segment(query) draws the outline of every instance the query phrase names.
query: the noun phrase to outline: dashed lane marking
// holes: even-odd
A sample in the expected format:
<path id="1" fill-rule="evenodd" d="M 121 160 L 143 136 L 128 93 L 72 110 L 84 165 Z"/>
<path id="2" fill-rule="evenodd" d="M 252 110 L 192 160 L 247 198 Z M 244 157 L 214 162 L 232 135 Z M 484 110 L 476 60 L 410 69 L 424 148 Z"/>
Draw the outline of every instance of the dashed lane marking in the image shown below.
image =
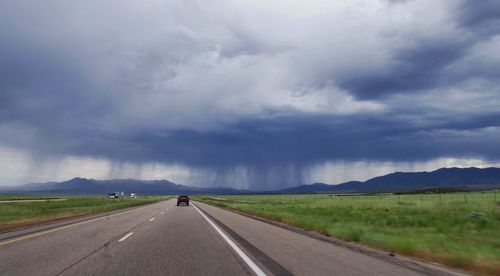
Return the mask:
<path id="1" fill-rule="evenodd" d="M 129 233 L 121 238 L 121 239 L 118 240 L 118 242 L 122 242 L 135 233 L 133 232 L 131 232 Z"/>

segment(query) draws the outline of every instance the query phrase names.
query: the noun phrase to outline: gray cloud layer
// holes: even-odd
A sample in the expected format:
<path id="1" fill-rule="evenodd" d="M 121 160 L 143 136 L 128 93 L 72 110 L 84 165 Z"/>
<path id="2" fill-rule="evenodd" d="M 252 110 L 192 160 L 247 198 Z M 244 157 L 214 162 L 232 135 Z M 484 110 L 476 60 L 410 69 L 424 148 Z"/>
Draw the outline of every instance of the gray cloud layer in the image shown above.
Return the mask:
<path id="1" fill-rule="evenodd" d="M 274 3 L 222 1 L 88 1 L 78 3 L 63 1 L 21 1 L 0 3 L 0 145 L 25 149 L 39 157 L 72 155 L 105 158 L 115 161 L 173 163 L 223 174 L 237 167 L 246 167 L 250 185 L 255 188 L 288 185 L 312 165 L 328 161 L 422 161 L 442 157 L 479 158 L 497 161 L 500 154 L 500 93 L 498 86 L 500 75 L 500 1 L 363 1 L 359 3 L 328 1 L 279 1 Z"/>

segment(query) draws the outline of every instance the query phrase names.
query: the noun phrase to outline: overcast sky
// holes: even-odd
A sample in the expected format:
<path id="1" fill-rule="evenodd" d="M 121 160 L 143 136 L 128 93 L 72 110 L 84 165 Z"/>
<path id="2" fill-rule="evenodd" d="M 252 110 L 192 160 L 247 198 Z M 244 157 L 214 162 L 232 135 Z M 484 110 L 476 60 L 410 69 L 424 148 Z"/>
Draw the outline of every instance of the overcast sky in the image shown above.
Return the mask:
<path id="1" fill-rule="evenodd" d="M 35 181 L 64 180 L 72 177 L 166 179 L 189 185 L 269 189 L 314 182 L 336 183 L 355 179 L 360 180 L 394 171 L 432 170 L 444 166 L 492 166 L 500 163 L 500 0 L 331 1 L 309 0 L 185 0 L 102 0 L 70 1 L 7 0 L 0 2 L 0 185 L 14 185 Z"/>

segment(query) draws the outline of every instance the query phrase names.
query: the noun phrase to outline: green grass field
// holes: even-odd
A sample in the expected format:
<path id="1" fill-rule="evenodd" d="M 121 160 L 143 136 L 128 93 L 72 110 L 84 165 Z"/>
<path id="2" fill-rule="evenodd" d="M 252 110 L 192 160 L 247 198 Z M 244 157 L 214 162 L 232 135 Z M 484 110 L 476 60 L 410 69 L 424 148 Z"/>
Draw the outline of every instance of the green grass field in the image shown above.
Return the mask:
<path id="1" fill-rule="evenodd" d="M 321 233 L 349 241 L 362 243 L 373 247 L 444 264 L 484 274 L 496 275 L 500 274 L 500 201 L 499 197 L 495 203 L 495 194 L 491 191 L 470 193 L 415 195 L 335 196 L 325 195 L 284 195 L 268 196 L 264 195 L 246 196 L 199 196 L 194 199 L 210 204 L 230 208 L 254 215 L 275 220 L 302 228 L 315 230 Z"/>
<path id="2" fill-rule="evenodd" d="M 51 195 L 29 195 L 9 194 L 0 194 L 0 201 L 7 200 L 25 200 L 42 199 L 61 198 L 61 196 Z M 64 197 L 69 197 L 67 196 L 66 196 Z"/>
<path id="3" fill-rule="evenodd" d="M 0 200 L 25 199 L 64 198 L 68 200 L 62 201 L 32 202 L 22 202 L 22 200 L 18 202 L 0 203 L 0 232 L 6 231 L 61 219 L 118 209 L 137 206 L 155 202 L 166 199 L 166 197 L 146 197 L 130 198 L 124 197 L 117 199 L 109 199 L 95 196 L 95 197 L 60 196 L 16 195 L 0 195 Z"/>

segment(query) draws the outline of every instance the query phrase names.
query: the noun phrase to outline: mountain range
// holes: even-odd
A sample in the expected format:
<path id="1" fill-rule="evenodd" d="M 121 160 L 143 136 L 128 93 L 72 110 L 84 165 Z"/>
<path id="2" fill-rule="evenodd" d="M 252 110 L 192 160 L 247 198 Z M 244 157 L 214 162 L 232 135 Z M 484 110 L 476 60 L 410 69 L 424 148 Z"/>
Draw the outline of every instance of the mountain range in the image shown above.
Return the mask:
<path id="1" fill-rule="evenodd" d="M 335 185 L 320 183 L 302 185 L 275 191 L 261 191 L 239 190 L 228 188 L 208 188 L 185 186 L 166 180 L 138 180 L 132 179 L 98 180 L 82 178 L 77 177 L 67 181 L 59 182 L 33 183 L 0 191 L 4 193 L 27 193 L 50 194 L 105 194 L 109 192 L 120 192 L 146 194 L 252 194 L 291 194 L 314 193 L 343 193 L 406 192 L 423 189 L 446 188 L 457 188 L 467 190 L 478 190 L 500 188 L 500 168 L 472 168 L 443 168 L 429 172 L 397 172 L 373 178 L 363 182 L 359 181 L 351 181 Z"/>
<path id="2" fill-rule="evenodd" d="M 99 180 L 76 177 L 71 180 L 60 182 L 32 183 L 9 189 L 10 190 L 0 190 L 0 192 L 14 193 L 57 194 L 80 194 L 84 195 L 101 194 L 106 194 L 112 192 L 119 192 L 134 193 L 150 195 L 173 194 L 234 194 L 248 192 L 229 188 L 211 188 L 193 187 L 182 185 L 166 180 L 145 180 L 127 179 Z"/>
<path id="3" fill-rule="evenodd" d="M 470 168 L 443 168 L 429 172 L 397 172 L 373 178 L 363 182 L 359 181 L 351 181 L 336 185 L 332 185 L 321 183 L 317 183 L 309 185 L 303 185 L 281 190 L 277 193 L 289 194 L 300 193 L 316 193 L 333 192 L 337 193 L 360 192 L 366 193 L 383 192 L 406 192 L 425 189 L 442 188 L 457 188 L 465 190 L 478 190 L 500 188 L 500 168 L 478 168 L 472 167 Z"/>

